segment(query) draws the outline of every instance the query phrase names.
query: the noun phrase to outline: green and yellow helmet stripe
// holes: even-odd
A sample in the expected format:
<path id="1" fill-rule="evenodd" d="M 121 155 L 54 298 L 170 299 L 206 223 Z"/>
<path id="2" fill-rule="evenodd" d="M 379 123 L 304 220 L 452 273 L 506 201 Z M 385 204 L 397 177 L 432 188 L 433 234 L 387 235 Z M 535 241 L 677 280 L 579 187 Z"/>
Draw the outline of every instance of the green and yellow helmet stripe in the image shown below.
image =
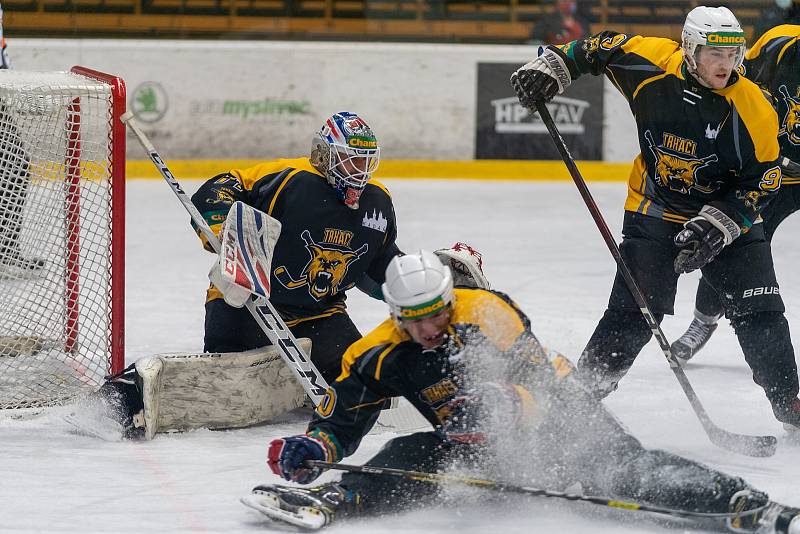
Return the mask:
<path id="1" fill-rule="evenodd" d="M 442 311 L 447 306 L 442 296 L 438 296 L 433 299 L 415 306 L 399 306 L 400 319 L 407 320 L 415 320 L 434 315 Z"/>

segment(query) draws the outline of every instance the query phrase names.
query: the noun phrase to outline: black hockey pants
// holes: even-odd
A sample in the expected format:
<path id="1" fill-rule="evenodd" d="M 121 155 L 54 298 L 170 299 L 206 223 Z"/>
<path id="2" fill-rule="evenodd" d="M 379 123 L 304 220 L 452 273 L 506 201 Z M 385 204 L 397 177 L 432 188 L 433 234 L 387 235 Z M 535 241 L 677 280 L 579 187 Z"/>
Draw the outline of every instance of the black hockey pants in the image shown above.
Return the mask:
<path id="1" fill-rule="evenodd" d="M 761 215 L 763 219 L 762 227 L 764 231 L 765 239 L 770 243 L 780 223 L 800 208 L 800 185 L 782 186 L 777 195 L 765 208 Z M 715 289 L 707 282 L 705 278 L 701 278 L 698 286 L 695 307 L 701 313 L 710 317 L 723 315 L 724 309 Z"/>
<path id="2" fill-rule="evenodd" d="M 333 382 L 341 372 L 341 358 L 346 349 L 353 343 L 362 337 L 347 313 L 341 312 L 329 316 L 302 321 L 288 328 L 296 338 L 306 337 L 312 340 L 311 360 L 329 384 Z M 212 300 L 206 303 L 204 352 L 240 352 L 270 345 L 270 341 L 246 308 L 235 308 L 226 304 L 222 298 Z"/>
<path id="3" fill-rule="evenodd" d="M 769 244 L 765 238 L 760 224 L 724 249 L 716 259 L 703 268 L 703 274 L 725 295 L 724 304 L 756 382 L 762 387 L 773 405 L 787 402 L 798 395 L 797 369 L 788 327 L 783 313 L 784 309 L 775 277 Z M 579 374 L 586 384 L 602 397 L 613 391 L 652 335 L 621 275 L 617 273 L 608 307 L 588 343 L 578 363 Z M 622 255 L 644 294 L 659 323 L 664 314 L 672 314 L 678 277 L 672 267 L 677 250 L 672 241 L 675 233 L 681 229 L 681 225 L 626 211 L 623 229 Z"/>

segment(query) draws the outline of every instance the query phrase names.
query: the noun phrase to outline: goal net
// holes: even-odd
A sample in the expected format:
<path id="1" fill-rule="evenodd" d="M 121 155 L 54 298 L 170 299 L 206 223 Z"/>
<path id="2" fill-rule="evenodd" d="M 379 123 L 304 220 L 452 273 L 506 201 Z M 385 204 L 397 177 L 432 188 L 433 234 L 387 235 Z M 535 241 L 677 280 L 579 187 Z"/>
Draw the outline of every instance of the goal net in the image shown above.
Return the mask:
<path id="1" fill-rule="evenodd" d="M 60 403 L 101 384 L 105 375 L 120 370 L 124 363 L 124 230 L 125 130 L 118 117 L 125 111 L 125 87 L 121 79 L 78 66 L 70 72 L 46 73 L 0 70 L 0 409 L 30 408 Z"/>

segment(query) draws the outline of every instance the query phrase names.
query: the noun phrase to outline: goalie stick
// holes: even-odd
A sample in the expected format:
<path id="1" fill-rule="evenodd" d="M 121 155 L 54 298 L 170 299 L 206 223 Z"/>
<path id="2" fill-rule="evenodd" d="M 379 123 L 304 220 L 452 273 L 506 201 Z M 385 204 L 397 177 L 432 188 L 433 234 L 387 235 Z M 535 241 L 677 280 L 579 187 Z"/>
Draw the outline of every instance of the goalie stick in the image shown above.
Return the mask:
<path id="1" fill-rule="evenodd" d="M 675 356 L 671 352 L 670 345 L 649 307 L 643 294 L 623 258 L 614 238 L 590 192 L 552 118 L 544 102 L 536 101 L 536 109 L 547 128 L 564 162 L 622 275 L 648 325 L 656 338 L 661 349 L 711 442 L 722 448 L 745 455 L 756 457 L 765 457 L 774 455 L 777 447 L 777 438 L 769 435 L 747 435 L 730 432 L 718 427 L 709 417 Z"/>
<path id="2" fill-rule="evenodd" d="M 304 463 L 311 468 L 329 469 L 380 476 L 392 476 L 436 484 L 449 484 L 453 483 L 502 492 L 522 494 L 534 496 L 585 502 L 612 508 L 654 513 L 685 518 L 698 518 L 723 520 L 741 518 L 760 513 L 767 505 L 742 512 L 701 512 L 668 508 L 636 502 L 613 499 L 605 497 L 576 494 L 513 484 L 475 477 L 438 473 L 430 473 L 392 468 L 364 465 L 341 464 L 307 459 Z"/>
<path id="3" fill-rule="evenodd" d="M 327 383 L 286 325 L 269 300 L 259 299 L 258 306 L 252 295 L 245 305 L 273 345 L 279 348 L 280 356 L 290 368 L 314 404 L 318 404 L 324 395 L 328 387 Z M 130 128 L 146 151 L 150 159 L 186 209 L 196 226 L 204 235 L 216 253 L 220 252 L 220 242 L 200 213 L 191 201 L 143 131 L 138 126 L 132 112 L 127 111 L 119 119 Z"/>

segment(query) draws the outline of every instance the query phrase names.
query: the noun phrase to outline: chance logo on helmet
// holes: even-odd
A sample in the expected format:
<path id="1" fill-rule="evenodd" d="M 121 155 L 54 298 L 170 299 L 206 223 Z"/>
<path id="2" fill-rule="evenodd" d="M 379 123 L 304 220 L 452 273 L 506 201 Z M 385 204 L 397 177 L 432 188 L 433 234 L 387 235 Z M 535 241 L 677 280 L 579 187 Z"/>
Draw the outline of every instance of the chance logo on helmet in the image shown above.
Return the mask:
<path id="1" fill-rule="evenodd" d="M 443 265 L 439 258 L 433 253 L 425 250 L 421 250 L 417 253 L 393 258 L 386 270 L 386 280 L 382 287 L 384 298 L 390 308 L 392 316 L 397 320 L 415 320 L 435 315 L 448 307 L 454 300 L 452 273 L 449 268 Z"/>
<path id="2" fill-rule="evenodd" d="M 734 71 L 743 62 L 746 40 L 742 27 L 732 12 L 727 7 L 714 7 L 698 6 L 691 10 L 687 15 L 682 32 L 682 47 L 684 59 L 690 73 L 694 74 L 697 69 L 696 56 L 699 46 L 728 47 L 739 47 L 735 60 Z"/>
<path id="3" fill-rule="evenodd" d="M 340 201 L 352 209 L 357 209 L 361 193 L 378 166 L 380 155 L 378 142 L 372 130 L 362 118 L 352 112 L 339 112 L 327 119 L 312 141 L 311 164 L 323 174 L 334 189 Z"/>

